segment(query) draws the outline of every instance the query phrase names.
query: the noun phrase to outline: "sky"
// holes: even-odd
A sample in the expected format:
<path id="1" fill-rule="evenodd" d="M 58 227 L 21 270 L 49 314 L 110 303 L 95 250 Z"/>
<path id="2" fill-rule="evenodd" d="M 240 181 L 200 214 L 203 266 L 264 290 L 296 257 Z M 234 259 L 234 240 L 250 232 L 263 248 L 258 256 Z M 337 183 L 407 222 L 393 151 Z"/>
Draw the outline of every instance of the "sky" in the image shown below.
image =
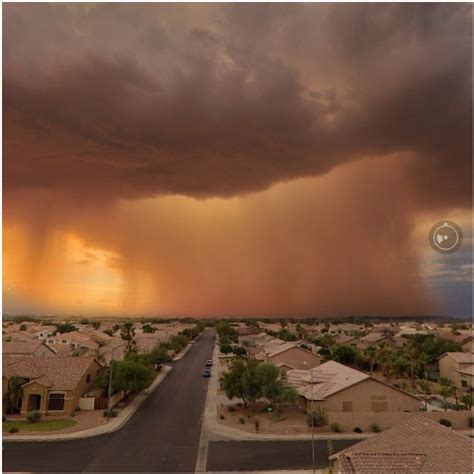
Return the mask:
<path id="1" fill-rule="evenodd" d="M 374 315 L 402 316 L 430 314 L 472 317 L 471 4 L 3 4 L 3 312 L 34 314 L 275 317 Z M 427 242 L 431 225 L 445 218 L 455 221 L 463 230 L 464 244 L 455 254 L 438 255 Z"/>

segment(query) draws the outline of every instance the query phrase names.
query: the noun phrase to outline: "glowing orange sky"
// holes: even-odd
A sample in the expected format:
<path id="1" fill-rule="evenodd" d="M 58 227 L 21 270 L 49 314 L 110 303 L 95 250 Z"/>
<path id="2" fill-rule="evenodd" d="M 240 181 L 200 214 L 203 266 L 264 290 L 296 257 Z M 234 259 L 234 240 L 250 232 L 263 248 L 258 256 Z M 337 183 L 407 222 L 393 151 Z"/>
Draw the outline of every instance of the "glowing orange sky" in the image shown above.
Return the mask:
<path id="1" fill-rule="evenodd" d="M 471 315 L 472 234 L 470 228 L 472 185 L 471 136 L 472 51 L 471 6 L 466 4 L 298 4 L 237 4 L 4 4 L 3 58 L 4 116 L 3 195 L 3 312 L 205 316 L 402 315 L 435 313 Z M 466 239 L 461 251 L 443 259 L 427 247 L 426 235 L 431 223 L 451 216 L 462 224 Z"/>

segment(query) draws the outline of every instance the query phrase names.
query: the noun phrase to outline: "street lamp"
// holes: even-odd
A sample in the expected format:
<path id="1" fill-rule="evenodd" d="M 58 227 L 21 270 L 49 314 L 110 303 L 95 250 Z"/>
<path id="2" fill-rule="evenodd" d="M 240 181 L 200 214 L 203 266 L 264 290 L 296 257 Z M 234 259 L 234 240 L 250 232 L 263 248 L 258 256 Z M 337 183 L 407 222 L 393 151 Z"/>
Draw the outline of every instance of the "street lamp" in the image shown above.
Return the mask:
<path id="1" fill-rule="evenodd" d="M 313 372 L 308 364 L 305 360 L 302 364 L 307 366 L 309 371 L 310 371 L 311 377 L 311 400 L 310 407 L 311 413 L 310 417 L 311 421 L 311 429 L 312 441 L 311 445 L 312 451 L 312 470 L 313 474 L 315 474 L 315 455 L 314 432 L 314 412 L 313 408 L 314 398 L 314 387 Z"/>

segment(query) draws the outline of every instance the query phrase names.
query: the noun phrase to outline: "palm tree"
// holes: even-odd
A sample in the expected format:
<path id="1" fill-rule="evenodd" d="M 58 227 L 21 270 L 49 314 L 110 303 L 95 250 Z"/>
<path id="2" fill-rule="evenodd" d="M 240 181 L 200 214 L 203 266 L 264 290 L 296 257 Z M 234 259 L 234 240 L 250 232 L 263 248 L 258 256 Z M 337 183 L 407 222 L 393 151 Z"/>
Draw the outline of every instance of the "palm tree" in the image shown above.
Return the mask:
<path id="1" fill-rule="evenodd" d="M 367 347 L 364 351 L 364 356 L 366 360 L 370 367 L 370 375 L 372 375 L 376 361 L 377 351 L 376 347 L 375 347 L 371 345 Z"/>
<path id="2" fill-rule="evenodd" d="M 439 394 L 443 399 L 444 403 L 444 408 L 446 412 L 447 410 L 447 398 L 449 398 L 452 394 L 453 393 L 452 386 L 446 385 L 442 385 L 439 390 L 438 392 Z"/>
<path id="3" fill-rule="evenodd" d="M 122 323 L 121 330 L 121 337 L 127 344 L 127 350 L 126 348 L 127 353 L 128 353 L 133 351 L 136 343 L 134 339 L 135 334 L 135 330 L 133 324 L 133 322 L 129 321 Z"/>
<path id="4" fill-rule="evenodd" d="M 376 350 L 376 358 L 380 363 L 382 367 L 383 375 L 386 381 L 388 381 L 390 377 L 393 366 L 394 355 L 391 349 L 387 344 L 383 343 L 378 346 Z"/>
<path id="5" fill-rule="evenodd" d="M 15 409 L 16 403 L 18 399 L 22 393 L 22 386 L 27 383 L 27 379 L 20 377 L 14 376 L 9 380 L 7 392 L 9 404 L 9 409 L 11 414 L 13 414 Z"/>
<path id="6" fill-rule="evenodd" d="M 473 401 L 474 395 L 471 393 L 467 393 L 463 395 L 462 394 L 461 401 L 465 406 L 467 410 L 471 410 L 473 405 L 474 399 Z"/>

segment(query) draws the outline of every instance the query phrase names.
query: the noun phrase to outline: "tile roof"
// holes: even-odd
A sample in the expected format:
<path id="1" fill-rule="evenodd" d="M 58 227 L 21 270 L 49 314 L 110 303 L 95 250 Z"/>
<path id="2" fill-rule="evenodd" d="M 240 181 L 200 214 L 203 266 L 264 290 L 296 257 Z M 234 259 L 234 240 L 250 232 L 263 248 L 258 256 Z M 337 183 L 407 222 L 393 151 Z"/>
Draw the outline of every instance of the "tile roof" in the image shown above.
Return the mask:
<path id="1" fill-rule="evenodd" d="M 466 364 L 474 364 L 474 355 L 473 353 L 463 352 L 448 352 L 439 357 L 441 358 L 445 356 L 449 356 L 457 362 L 459 363 Z"/>
<path id="2" fill-rule="evenodd" d="M 410 419 L 395 426 L 390 429 L 347 448 L 331 456 L 331 460 L 339 459 L 342 473 L 410 473 L 414 472 L 427 473 L 465 473 L 473 471 L 473 441 L 468 437 L 457 433 L 422 415 L 415 415 Z"/>
<path id="3" fill-rule="evenodd" d="M 377 342 L 387 337 L 390 337 L 387 335 L 382 333 L 378 333 L 372 332 L 374 333 L 370 333 L 365 336 L 360 338 L 360 341 L 367 342 Z"/>
<path id="4" fill-rule="evenodd" d="M 22 358 L 12 362 L 3 363 L 3 374 L 9 378 L 15 376 L 33 379 L 30 383 L 36 380 L 51 389 L 62 390 L 71 390 L 75 388 L 77 384 L 85 373 L 94 362 L 94 358 L 88 357 L 47 357 L 35 358 L 30 357 L 26 358 Z"/>
<path id="5" fill-rule="evenodd" d="M 337 392 L 370 378 L 369 375 L 334 361 L 329 361 L 309 370 L 292 370 L 287 373 L 287 377 L 288 383 L 296 388 L 299 394 L 310 400 L 323 400 Z"/>
<path id="6" fill-rule="evenodd" d="M 52 352 L 54 352 L 50 348 L 40 341 L 36 341 L 32 340 L 33 341 L 14 341 L 8 342 L 4 341 L 2 345 L 2 350 L 3 354 L 18 354 L 31 355 L 39 348 L 43 345 Z"/>
<path id="7" fill-rule="evenodd" d="M 467 367 L 463 368 L 462 368 L 457 372 L 464 374 L 474 376 L 474 364 L 472 364 Z"/>

